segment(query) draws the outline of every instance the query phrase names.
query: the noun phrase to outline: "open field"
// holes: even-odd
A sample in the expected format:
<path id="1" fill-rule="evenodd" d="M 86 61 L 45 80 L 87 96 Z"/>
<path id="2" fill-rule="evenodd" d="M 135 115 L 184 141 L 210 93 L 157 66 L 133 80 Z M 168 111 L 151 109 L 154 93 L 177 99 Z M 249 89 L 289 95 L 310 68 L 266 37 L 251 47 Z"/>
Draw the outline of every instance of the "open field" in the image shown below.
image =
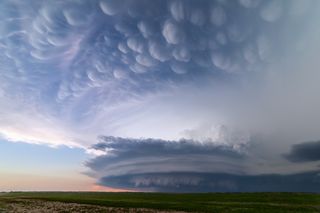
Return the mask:
<path id="1" fill-rule="evenodd" d="M 247 212 L 264 213 L 303 212 L 320 212 L 320 195 L 316 194 L 294 193 L 217 193 L 191 194 L 176 194 L 154 193 L 120 193 L 86 192 L 13 192 L 9 193 L 0 194 L 0 212 L 95 212 L 166 212 L 170 211 L 187 212 Z"/>

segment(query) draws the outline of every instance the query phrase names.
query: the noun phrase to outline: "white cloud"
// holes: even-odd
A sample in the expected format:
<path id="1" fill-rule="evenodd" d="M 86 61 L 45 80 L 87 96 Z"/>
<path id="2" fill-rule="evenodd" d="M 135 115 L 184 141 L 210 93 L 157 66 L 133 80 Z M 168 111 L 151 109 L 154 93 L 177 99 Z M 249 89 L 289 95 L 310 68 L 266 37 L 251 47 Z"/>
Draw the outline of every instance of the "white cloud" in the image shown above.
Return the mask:
<path id="1" fill-rule="evenodd" d="M 90 80 L 91 81 L 90 86 L 95 87 L 100 87 L 104 85 L 105 81 L 105 75 L 101 73 L 94 69 L 90 69 L 87 71 L 87 75 Z"/>
<path id="2" fill-rule="evenodd" d="M 70 38 L 65 36 L 66 35 L 60 36 L 62 35 L 53 34 L 49 34 L 48 33 L 47 38 L 48 43 L 57 47 L 66 46 L 69 44 L 70 44 Z M 38 49 L 40 49 L 36 46 L 33 46 Z M 45 47 L 48 48 L 48 46 Z M 44 47 L 43 49 L 45 49 Z"/>
<path id="3" fill-rule="evenodd" d="M 116 79 L 123 79 L 128 77 L 127 71 L 126 71 L 122 68 L 116 68 L 113 70 L 113 74 Z"/>
<path id="4" fill-rule="evenodd" d="M 111 16 L 115 15 L 120 12 L 122 8 L 124 5 L 124 1 L 122 0 L 101 0 L 99 4 L 101 9 L 106 15 L 110 15 Z"/>
<path id="5" fill-rule="evenodd" d="M 88 13 L 88 11 L 80 10 L 80 11 L 76 9 L 65 9 L 63 12 L 64 16 L 69 24 L 73 26 L 79 26 L 90 23 L 89 22 L 90 15 L 86 13 Z"/>
<path id="6" fill-rule="evenodd" d="M 163 44 L 160 44 L 155 41 L 150 41 L 149 44 L 149 52 L 151 56 L 155 59 L 160 60 L 158 61 L 164 62 L 170 59 L 170 57 L 171 57 L 169 52 Z"/>
<path id="7" fill-rule="evenodd" d="M 126 43 L 125 42 L 121 42 L 118 44 L 118 48 L 121 52 L 126 54 L 130 51 Z"/>
<path id="8" fill-rule="evenodd" d="M 182 29 L 182 28 L 179 27 L 178 24 L 174 23 L 173 22 L 168 20 L 168 21 L 165 22 L 164 25 L 162 32 L 163 35 L 166 40 L 169 44 L 177 44 L 183 42 L 185 38 L 185 35 Z"/>
<path id="9" fill-rule="evenodd" d="M 155 29 L 154 25 L 153 25 L 147 21 L 145 20 L 140 21 L 137 25 L 137 26 L 139 30 L 143 36 L 144 38 L 148 38 L 154 34 L 155 33 Z"/>
<path id="10" fill-rule="evenodd" d="M 140 64 L 147 67 L 151 67 L 156 65 L 157 63 L 157 61 L 155 59 L 148 55 L 147 55 L 140 54 L 136 56 L 136 61 Z"/>
<path id="11" fill-rule="evenodd" d="M 250 133 L 233 127 L 220 124 L 216 125 L 207 125 L 203 124 L 193 129 L 183 131 L 184 136 L 188 139 L 190 139 L 204 143 L 210 143 L 224 145 L 222 144 L 229 145 L 234 145 L 235 148 L 240 146 L 246 144 L 250 143 L 251 137 Z"/>
<path id="12" fill-rule="evenodd" d="M 177 22 L 183 21 L 185 18 L 185 8 L 184 8 L 185 6 L 183 2 L 184 1 L 178 0 L 172 0 L 169 4 L 169 9 L 172 16 Z"/>
<path id="13" fill-rule="evenodd" d="M 145 48 L 144 43 L 142 40 L 136 37 L 131 37 L 129 38 L 128 38 L 127 42 L 127 46 L 132 50 L 139 53 L 143 53 Z"/>
<path id="14" fill-rule="evenodd" d="M 191 56 L 190 51 L 184 46 L 180 47 L 178 47 L 174 49 L 172 53 L 174 58 L 179 61 L 188 62 L 190 60 Z"/>
<path id="15" fill-rule="evenodd" d="M 212 52 L 211 56 L 212 62 L 214 65 L 220 69 L 225 70 L 227 71 L 231 66 L 231 62 L 230 57 L 229 59 L 226 55 L 219 52 Z"/>
<path id="16" fill-rule="evenodd" d="M 187 73 L 189 68 L 187 63 L 179 62 L 173 62 L 170 66 L 172 70 L 173 71 L 178 74 L 183 74 Z"/>
<path id="17" fill-rule="evenodd" d="M 24 101 L 11 98 L 7 97 L 1 97 L 0 104 L 0 136 L 10 141 L 19 142 L 33 143 L 38 144 L 44 144 L 52 146 L 66 145 L 72 147 L 79 147 L 83 148 L 84 144 L 79 143 L 77 139 L 78 135 L 74 132 L 64 123 L 60 120 L 55 118 L 54 116 L 40 110 L 38 106 L 29 103 Z"/>
<path id="18" fill-rule="evenodd" d="M 48 52 L 47 50 L 47 52 L 39 50 L 32 50 L 30 53 L 30 55 L 36 59 L 43 61 L 47 61 L 49 60 L 56 59 L 58 56 L 59 58 L 60 52 L 54 53 L 56 52 Z"/>
<path id="19" fill-rule="evenodd" d="M 136 63 L 132 65 L 131 64 L 130 69 L 135 73 L 140 74 L 148 72 L 149 69 L 145 66 L 142 65 L 138 63 Z"/>

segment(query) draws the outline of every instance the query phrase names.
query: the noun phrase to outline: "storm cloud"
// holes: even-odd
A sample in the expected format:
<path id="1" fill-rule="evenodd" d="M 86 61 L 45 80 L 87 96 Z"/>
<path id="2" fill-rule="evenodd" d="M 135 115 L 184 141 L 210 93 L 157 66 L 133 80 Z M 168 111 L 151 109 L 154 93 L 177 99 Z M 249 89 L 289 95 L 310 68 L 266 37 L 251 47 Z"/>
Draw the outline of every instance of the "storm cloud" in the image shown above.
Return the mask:
<path id="1" fill-rule="evenodd" d="M 123 138 L 108 136 L 101 136 L 98 143 L 91 147 L 93 152 L 100 154 L 86 162 L 87 171 L 86 174 L 92 177 L 96 178 L 98 184 L 109 187 L 114 187 L 124 189 L 147 191 L 180 192 L 241 192 L 248 191 L 252 192 L 259 191 L 285 191 L 289 192 L 300 191 L 319 192 L 320 190 L 318 186 L 320 179 L 319 173 L 316 169 L 302 172 L 283 171 L 282 173 L 277 172 L 273 173 L 260 173 L 255 167 L 255 161 L 261 160 L 256 156 L 252 158 L 256 151 L 250 143 L 229 145 L 227 144 L 218 144 L 212 141 L 201 142 L 192 140 L 182 139 L 178 141 L 169 141 L 157 139 L 141 139 Z M 260 162 L 257 166 L 263 166 Z M 288 164 L 284 166 L 292 166 Z"/>
<path id="2" fill-rule="evenodd" d="M 104 177 L 99 180 L 99 184 L 106 186 L 110 186 L 128 189 L 149 191 L 172 192 L 316 192 L 320 192 L 320 177 L 319 172 L 312 172 L 284 175 L 278 175 L 274 174 L 264 175 L 237 175 L 221 173 L 190 173 L 184 172 L 176 173 L 149 173 L 126 175 L 118 176 Z"/>
<path id="3" fill-rule="evenodd" d="M 202 143 L 195 141 L 183 139 L 179 141 L 168 141 L 157 139 L 139 139 L 121 138 L 101 136 L 99 142 L 90 148 L 96 151 L 101 151 L 101 155 L 94 158 L 87 162 L 86 165 L 89 170 L 87 174 L 96 178 L 98 184 L 109 187 L 134 190 L 151 191 L 176 192 L 246 192 L 273 191 L 296 192 L 319 192 L 320 175 L 317 171 L 282 174 L 249 174 L 250 168 L 246 165 L 245 161 L 248 157 L 249 146 L 244 144 L 242 146 L 218 145 L 209 141 Z"/>
<path id="4" fill-rule="evenodd" d="M 316 172 L 318 157 L 318 142 L 298 143 L 302 141 L 317 141 L 320 137 L 319 133 L 320 117 L 318 54 L 320 48 L 319 11 L 319 2 L 315 0 L 304 1 L 294 0 L 240 0 L 236 1 L 186 0 L 114 0 L 16 1 L 2 0 L 0 7 L 0 136 L 10 141 L 17 141 L 54 146 L 65 145 L 71 147 L 79 147 L 94 155 L 85 164 L 89 175 L 97 179 L 99 184 L 141 189 L 169 190 L 169 186 L 178 185 L 191 191 L 207 188 L 211 191 L 236 191 L 251 190 L 249 180 L 258 185 L 270 178 L 269 189 L 295 190 L 294 183 L 306 182 L 305 189 L 309 190 L 316 179 Z M 258 191 L 266 188 L 255 186 Z M 230 180 L 224 183 L 223 178 Z M 281 186 L 282 181 L 288 183 Z"/>
<path id="5" fill-rule="evenodd" d="M 234 183 L 227 180 L 223 182 L 222 178 L 218 178 L 215 187 L 211 181 L 212 188 L 206 188 L 208 185 L 208 178 L 211 179 L 211 174 L 207 174 L 208 171 L 225 173 L 226 172 L 237 174 L 243 173 L 244 167 L 241 163 L 246 157 L 246 148 L 245 144 L 231 146 L 222 144 L 218 145 L 209 141 L 202 143 L 197 141 L 182 139 L 178 141 L 169 141 L 157 139 L 138 139 L 100 136 L 98 143 L 91 147 L 95 152 L 100 151 L 100 155 L 88 161 L 86 165 L 89 170 L 86 174 L 97 178 L 97 183 L 106 186 L 119 188 L 145 190 L 168 191 L 201 191 L 205 189 L 209 191 L 214 190 L 227 190 L 229 183 L 230 190 L 234 190 Z"/>
<path id="6" fill-rule="evenodd" d="M 289 153 L 284 155 L 287 159 L 293 162 L 302 162 L 319 161 L 320 159 L 320 141 L 316 141 L 314 142 L 306 142 L 298 144 L 293 145 L 290 152 Z"/>
<path id="7" fill-rule="evenodd" d="M 197 171 L 202 172 L 210 170 L 225 172 L 226 171 L 238 173 L 244 169 L 240 164 L 245 158 L 245 144 L 230 145 L 224 144 L 218 145 L 209 141 L 204 143 L 197 141 L 182 139 L 178 141 L 169 141 L 158 139 L 141 139 L 123 138 L 108 136 L 100 136 L 100 142 L 91 147 L 93 152 L 99 152 L 100 155 L 88 161 L 86 165 L 94 174 L 99 176 L 106 171 L 109 176 L 139 172 L 170 172 L 181 171 L 188 172 Z"/>

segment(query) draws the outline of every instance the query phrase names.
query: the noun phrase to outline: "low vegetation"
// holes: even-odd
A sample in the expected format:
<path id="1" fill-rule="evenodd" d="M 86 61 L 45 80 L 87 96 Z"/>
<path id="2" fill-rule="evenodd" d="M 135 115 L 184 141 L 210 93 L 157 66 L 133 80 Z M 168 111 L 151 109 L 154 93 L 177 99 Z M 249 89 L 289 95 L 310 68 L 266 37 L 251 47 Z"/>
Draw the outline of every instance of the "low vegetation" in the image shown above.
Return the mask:
<path id="1" fill-rule="evenodd" d="M 0 211 L 6 212 L 6 208 L 12 204 L 35 205 L 34 202 L 44 202 L 49 203 L 51 202 L 65 204 L 81 204 L 83 208 L 88 209 L 95 207 L 99 209 L 104 208 L 102 212 L 108 212 L 106 206 L 112 212 L 116 212 L 115 207 L 122 211 L 125 209 L 129 210 L 136 209 L 141 209 L 137 212 L 151 212 L 146 210 L 163 211 L 205 212 L 227 212 L 238 213 L 242 212 L 267 213 L 276 213 L 295 212 L 297 213 L 320 212 L 320 195 L 316 194 L 300 193 L 218 193 L 188 194 L 145 193 L 115 193 L 93 192 L 12 192 L 0 195 Z M 84 210 L 83 212 L 94 212 Z M 69 212 L 65 210 L 63 212 Z"/>

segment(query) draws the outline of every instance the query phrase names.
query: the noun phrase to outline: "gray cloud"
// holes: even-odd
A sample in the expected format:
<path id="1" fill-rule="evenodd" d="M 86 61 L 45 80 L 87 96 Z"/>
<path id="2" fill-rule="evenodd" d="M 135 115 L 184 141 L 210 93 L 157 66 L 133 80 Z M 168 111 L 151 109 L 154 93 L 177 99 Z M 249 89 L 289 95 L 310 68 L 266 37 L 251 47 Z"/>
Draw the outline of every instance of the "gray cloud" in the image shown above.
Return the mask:
<path id="1" fill-rule="evenodd" d="M 213 24 L 217 26 L 221 26 L 226 22 L 227 18 L 226 14 L 223 8 L 219 6 L 218 6 L 211 8 L 211 14 L 210 19 Z"/>
<path id="2" fill-rule="evenodd" d="M 170 65 L 170 66 L 172 70 L 173 71 L 178 74 L 183 74 L 187 73 L 190 68 L 188 64 L 187 63 L 179 62 L 175 62 Z"/>
<path id="3" fill-rule="evenodd" d="M 169 3 L 169 9 L 172 16 L 177 22 L 183 21 L 185 18 L 186 14 L 186 4 L 184 4 L 184 2 L 180 0 L 174 0 Z"/>
<path id="4" fill-rule="evenodd" d="M 257 143 L 251 141 L 253 148 L 248 144 L 237 143 L 233 145 L 221 144 L 208 140 L 204 142 L 182 139 L 179 141 L 168 141 L 156 139 L 137 139 L 101 136 L 99 143 L 92 146 L 91 149 L 97 151 L 105 153 L 87 161 L 86 165 L 89 170 L 87 174 L 97 179 L 97 183 L 104 186 L 126 189 L 149 191 L 172 192 L 257 192 L 264 191 L 287 192 L 320 192 L 320 178 L 319 171 L 315 170 L 304 172 L 292 172 L 286 171 L 279 173 L 270 172 L 256 173 L 250 174 L 250 173 L 255 166 L 262 167 L 261 160 L 256 154 L 261 151 L 265 152 L 267 148 L 261 147 L 257 150 Z M 314 152 L 309 155 L 310 149 L 319 147 L 319 142 L 307 143 L 307 152 L 299 153 L 300 160 L 304 157 L 308 156 L 316 156 Z M 246 164 L 250 162 L 251 165 Z"/>
<path id="5" fill-rule="evenodd" d="M 245 158 L 245 145 L 227 145 L 210 143 L 209 141 L 201 143 L 196 141 L 183 139 L 179 141 L 169 141 L 157 139 L 136 139 L 113 137 L 100 137 L 100 142 L 92 146 L 91 149 L 96 151 L 105 152 L 105 154 L 96 157 L 88 161 L 85 165 L 90 169 L 89 174 L 97 178 L 104 178 L 139 173 L 162 173 L 164 174 L 172 172 L 204 172 L 208 171 L 225 172 L 229 172 L 237 174 L 242 173 L 244 166 L 240 164 Z M 238 163 L 233 163 L 235 159 Z"/>
<path id="6" fill-rule="evenodd" d="M 293 145 L 290 152 L 289 153 L 284 155 L 287 160 L 294 162 L 302 162 L 319 161 L 320 159 L 320 141 L 316 141 L 314 142 L 306 142 L 298 144 Z"/>
<path id="7" fill-rule="evenodd" d="M 312 0 L 308 0 L 304 1 L 293 0 L 293 1 L 290 7 L 290 14 L 291 14 L 295 16 L 300 16 L 304 14 L 305 14 L 305 12 L 309 9 L 313 2 Z"/>
<path id="8" fill-rule="evenodd" d="M 204 11 L 198 8 L 199 9 L 193 9 L 191 12 L 190 18 L 190 22 L 194 24 L 195 25 L 202 26 L 205 22 L 206 20 L 205 16 Z"/>
<path id="9" fill-rule="evenodd" d="M 139 22 L 138 22 L 137 26 L 144 38 L 148 38 L 152 36 L 155 32 L 156 34 L 156 28 L 154 23 L 152 23 L 148 20 L 143 20 Z"/>
<path id="10" fill-rule="evenodd" d="M 239 43 L 239 42 L 243 42 L 250 33 L 250 28 L 249 30 L 248 26 L 244 26 L 240 27 L 240 24 L 231 24 L 227 29 L 227 33 L 228 37 L 231 41 Z"/>
<path id="11" fill-rule="evenodd" d="M 239 3 L 243 6 L 247 8 L 254 8 L 258 6 L 260 2 L 260 0 L 239 0 Z"/>
<path id="12" fill-rule="evenodd" d="M 257 49 L 258 55 L 259 55 L 261 60 L 265 60 L 269 59 L 271 52 L 271 45 L 269 39 L 265 36 L 262 35 L 257 38 Z"/>
<path id="13" fill-rule="evenodd" d="M 267 2 L 261 10 L 260 14 L 261 16 L 265 21 L 272 22 L 277 21 L 275 20 L 279 19 L 282 14 L 282 7 L 283 1 L 277 0 L 274 0 Z"/>
<path id="14" fill-rule="evenodd" d="M 216 36 L 216 40 L 219 44 L 223 45 L 227 44 L 227 39 L 226 35 L 222 32 L 218 32 Z"/>
<path id="15" fill-rule="evenodd" d="M 191 173 L 185 172 L 177 173 L 174 172 L 170 173 L 154 173 L 136 174 L 105 177 L 101 178 L 98 183 L 105 186 L 110 186 L 118 188 L 141 190 L 145 191 L 180 192 L 267 192 L 320 192 L 320 177 L 318 172 L 298 173 L 297 174 L 285 175 L 235 175 L 223 173 Z"/>
<path id="16" fill-rule="evenodd" d="M 124 21 L 120 21 L 114 24 L 116 25 L 114 26 L 115 30 L 116 30 L 122 35 L 125 37 L 133 36 L 136 32 L 135 26 L 132 25 Z"/>
<path id="17" fill-rule="evenodd" d="M 146 153 L 142 157 L 148 156 L 179 155 L 183 155 L 188 153 L 197 154 L 207 154 L 227 156 L 234 158 L 243 158 L 242 150 L 235 146 L 236 147 L 225 145 L 219 145 L 212 143 L 211 144 L 209 140 L 207 143 L 203 143 L 191 140 L 183 139 L 176 141 L 170 141 L 158 139 L 139 139 L 125 138 L 109 136 L 100 136 L 100 142 L 92 146 L 93 149 L 96 149 L 101 151 L 110 150 L 111 155 L 123 155 L 119 157 L 139 156 L 140 153 Z"/>
<path id="18" fill-rule="evenodd" d="M 257 53 L 257 49 L 256 45 L 251 44 L 246 46 L 245 46 L 243 50 L 243 56 L 245 59 L 246 60 L 251 64 L 251 63 L 255 63 L 258 59 L 258 57 L 256 53 Z"/>

